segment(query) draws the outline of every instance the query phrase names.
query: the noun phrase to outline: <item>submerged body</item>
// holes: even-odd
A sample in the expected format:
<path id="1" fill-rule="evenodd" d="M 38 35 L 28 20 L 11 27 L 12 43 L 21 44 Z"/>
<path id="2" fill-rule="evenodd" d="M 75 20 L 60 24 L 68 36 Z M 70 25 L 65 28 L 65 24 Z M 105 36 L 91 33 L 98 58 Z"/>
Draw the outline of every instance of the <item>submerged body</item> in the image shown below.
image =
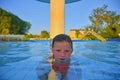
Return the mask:
<path id="1" fill-rule="evenodd" d="M 81 69 L 79 63 L 77 63 L 78 61 L 77 60 L 79 59 L 77 59 L 73 56 L 68 63 L 54 63 L 54 65 L 51 61 L 50 63 L 51 60 L 47 60 L 46 58 L 42 59 L 41 60 L 37 68 L 37 74 L 40 80 L 81 80 Z"/>

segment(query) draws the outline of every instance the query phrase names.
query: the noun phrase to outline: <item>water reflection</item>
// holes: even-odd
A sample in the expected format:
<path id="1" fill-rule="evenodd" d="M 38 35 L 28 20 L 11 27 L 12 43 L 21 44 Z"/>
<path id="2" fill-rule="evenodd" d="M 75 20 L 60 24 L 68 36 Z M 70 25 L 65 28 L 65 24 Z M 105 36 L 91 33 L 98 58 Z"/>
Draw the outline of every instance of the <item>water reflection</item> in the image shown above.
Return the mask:
<path id="1" fill-rule="evenodd" d="M 54 60 L 56 61 L 51 61 L 49 58 L 49 61 L 47 61 L 44 59 L 45 60 L 41 61 L 37 68 L 37 74 L 40 80 L 81 80 L 81 71 L 80 64 L 79 66 L 76 62 L 72 61 L 71 60 L 71 59 L 66 62 L 61 62 Z"/>
<path id="2" fill-rule="evenodd" d="M 0 57 L 0 66 L 3 66 L 8 63 L 18 62 L 22 60 L 24 60 L 30 57 L 13 57 L 15 58 L 11 57 Z"/>
<path id="3" fill-rule="evenodd" d="M 7 44 L 2 44 L 4 43 L 1 44 L 0 42 L 0 55 L 7 53 L 10 49 Z"/>
<path id="4" fill-rule="evenodd" d="M 28 45 L 24 45 L 27 43 L 23 42 L 0 42 L 0 66 L 3 66 L 9 63 L 17 62 L 30 58 L 30 55 L 25 54 L 28 53 L 30 49 Z"/>
<path id="5" fill-rule="evenodd" d="M 73 42 L 74 52 L 74 53 L 71 57 L 71 59 L 69 63 L 64 65 L 56 63 L 54 63 L 54 65 L 55 69 L 52 68 L 52 64 L 45 58 L 51 55 L 50 52 L 50 42 L 48 41 L 27 41 L 25 42 L 0 42 L 0 80 L 39 80 L 41 75 L 43 79 L 41 79 L 42 80 L 61 80 L 59 79 L 68 80 L 120 80 L 120 42 L 104 42 L 106 43 L 98 42 L 85 42 L 77 41 Z M 37 68 L 37 75 L 36 72 L 36 66 Z M 38 77 L 39 75 L 39 79 Z"/>

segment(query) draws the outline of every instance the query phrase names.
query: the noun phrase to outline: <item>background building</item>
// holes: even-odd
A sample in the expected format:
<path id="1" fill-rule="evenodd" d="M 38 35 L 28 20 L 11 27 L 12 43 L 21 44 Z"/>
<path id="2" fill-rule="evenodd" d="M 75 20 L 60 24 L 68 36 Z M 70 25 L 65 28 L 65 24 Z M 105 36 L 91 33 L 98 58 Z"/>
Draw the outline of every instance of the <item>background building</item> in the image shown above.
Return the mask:
<path id="1" fill-rule="evenodd" d="M 84 34 L 85 30 L 83 29 L 71 29 L 70 32 L 70 34 L 69 34 L 72 40 L 73 38 L 73 40 L 76 39 L 80 39 Z"/>

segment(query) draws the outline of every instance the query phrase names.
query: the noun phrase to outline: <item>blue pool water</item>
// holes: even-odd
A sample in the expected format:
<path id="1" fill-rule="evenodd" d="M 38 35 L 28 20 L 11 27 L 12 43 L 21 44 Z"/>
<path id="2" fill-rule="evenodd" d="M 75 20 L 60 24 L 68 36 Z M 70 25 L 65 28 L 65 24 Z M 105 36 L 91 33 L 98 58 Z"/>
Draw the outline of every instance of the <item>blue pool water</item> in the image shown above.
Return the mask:
<path id="1" fill-rule="evenodd" d="M 77 59 L 81 69 L 81 79 L 78 80 L 120 80 L 120 42 L 110 41 L 106 42 L 94 41 L 73 41 L 73 46 L 74 50 L 72 56 L 74 56 L 74 59 L 78 58 Z M 50 55 L 51 55 L 50 48 L 50 41 L 48 40 L 43 40 L 39 41 L 33 41 L 15 42 L 0 42 L 0 80 L 40 80 L 37 78 L 36 69 L 37 65 L 39 64 L 39 60 Z"/>

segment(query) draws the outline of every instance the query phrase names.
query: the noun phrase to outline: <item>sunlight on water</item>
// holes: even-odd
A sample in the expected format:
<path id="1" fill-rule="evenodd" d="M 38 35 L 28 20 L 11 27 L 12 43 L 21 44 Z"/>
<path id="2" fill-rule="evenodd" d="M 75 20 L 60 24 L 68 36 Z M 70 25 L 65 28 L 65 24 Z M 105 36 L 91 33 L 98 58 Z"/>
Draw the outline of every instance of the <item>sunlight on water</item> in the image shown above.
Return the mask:
<path id="1" fill-rule="evenodd" d="M 73 45 L 74 49 L 72 56 L 72 59 L 75 60 L 75 59 L 78 60 L 77 62 L 81 69 L 81 79 L 77 79 L 80 80 L 120 80 L 120 42 L 113 42 L 111 41 L 107 42 L 93 41 L 73 41 Z M 50 41 L 48 40 L 43 40 L 41 41 L 34 41 L 16 42 L 0 42 L 0 80 L 23 80 L 23 79 L 26 80 L 38 80 L 37 77 L 35 69 L 39 62 L 42 58 L 51 55 L 50 48 Z M 17 74 L 17 71 L 19 71 L 19 74 Z M 30 76 L 30 75 L 34 75 L 35 76 Z M 16 77 L 14 76 L 16 73 Z M 73 62 L 75 63 L 74 60 Z M 17 78 L 18 77 L 19 75 L 19 78 Z M 21 76 L 25 76 L 23 77 Z M 18 65 L 20 66 L 17 66 Z M 28 70 L 29 69 L 31 70 Z"/>

